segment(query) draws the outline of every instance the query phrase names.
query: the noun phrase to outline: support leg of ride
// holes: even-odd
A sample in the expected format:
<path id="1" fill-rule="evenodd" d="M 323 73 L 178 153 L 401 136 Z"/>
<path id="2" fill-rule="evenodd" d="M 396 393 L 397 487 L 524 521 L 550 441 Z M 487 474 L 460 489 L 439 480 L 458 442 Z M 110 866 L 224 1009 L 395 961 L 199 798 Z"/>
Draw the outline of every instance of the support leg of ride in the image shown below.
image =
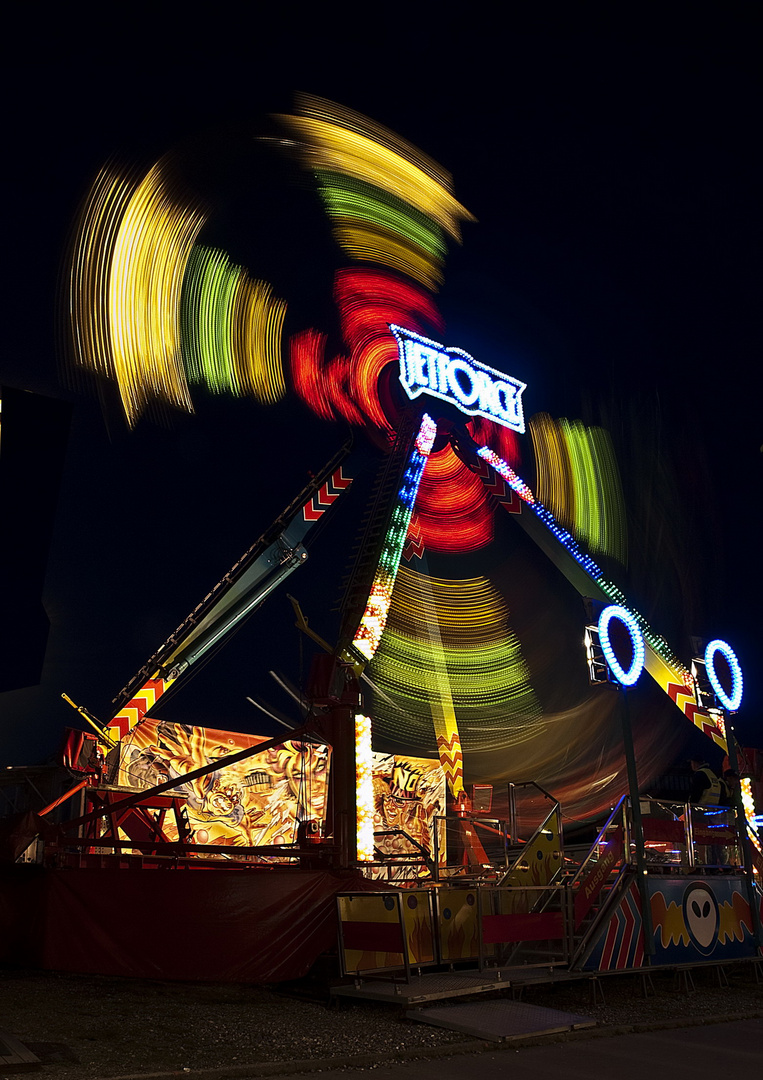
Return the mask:
<path id="1" fill-rule="evenodd" d="M 691 970 L 687 968 L 675 970 L 673 982 L 673 989 L 688 994 L 695 992 L 696 988 Z"/>
<path id="2" fill-rule="evenodd" d="M 589 980 L 589 1000 L 591 1005 L 601 1004 L 604 1005 L 606 1004 L 603 987 L 599 978 L 598 977 L 594 977 Z"/>

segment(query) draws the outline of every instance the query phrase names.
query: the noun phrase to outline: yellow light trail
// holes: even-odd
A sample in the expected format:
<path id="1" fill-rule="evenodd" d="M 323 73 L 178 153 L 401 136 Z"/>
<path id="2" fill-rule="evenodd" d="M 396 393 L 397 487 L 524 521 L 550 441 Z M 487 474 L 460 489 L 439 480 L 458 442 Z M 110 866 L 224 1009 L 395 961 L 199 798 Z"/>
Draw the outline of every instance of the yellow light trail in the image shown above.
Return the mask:
<path id="1" fill-rule="evenodd" d="M 536 495 L 563 525 L 592 552 L 608 554 L 623 563 L 627 562 L 627 536 L 623 494 L 618 467 L 609 435 L 603 428 L 588 427 L 578 420 L 570 421 L 565 418 L 555 421 L 547 413 L 533 416 L 528 424 L 535 454 L 537 473 Z"/>
<path id="2" fill-rule="evenodd" d="M 384 127 L 350 110 L 319 98 L 303 95 L 298 100 L 301 116 L 282 115 L 278 117 L 290 133 L 302 146 L 302 160 L 311 169 L 337 172 L 374 185 L 386 192 L 409 203 L 416 209 L 431 218 L 456 240 L 461 241 L 460 220 L 476 220 L 452 195 L 450 175 L 420 150 Z"/>
<path id="3" fill-rule="evenodd" d="M 189 261 L 182 293 L 182 353 L 191 382 L 204 382 L 212 393 L 228 392 L 237 396 L 249 395 L 264 403 L 274 403 L 286 394 L 281 355 L 281 338 L 287 304 L 274 296 L 272 287 L 264 282 L 250 279 L 243 267 L 233 265 L 224 253 L 196 244 Z"/>
<path id="4" fill-rule="evenodd" d="M 388 622 L 371 668 L 374 679 L 399 708 L 392 710 L 381 696 L 376 703 L 376 730 L 385 736 L 409 739 L 415 735 L 427 742 L 427 727 L 431 733 L 432 716 L 451 702 L 462 745 L 467 752 L 503 748 L 536 736 L 542 717 L 518 640 L 509 628 L 506 603 L 486 578 L 451 580 L 432 578 L 423 590 L 415 571 L 401 566 L 396 582 Z M 434 648 L 430 626 L 437 626 Z"/>
<path id="5" fill-rule="evenodd" d="M 178 185 L 172 180 L 168 157 L 162 159 L 142 177 L 113 165 L 106 166 L 98 176 L 78 218 L 67 282 L 70 337 L 75 363 L 116 381 L 129 425 L 133 426 L 147 406 L 157 403 L 193 411 L 180 353 L 180 296 L 188 257 L 206 217 L 198 204 L 182 196 Z"/>

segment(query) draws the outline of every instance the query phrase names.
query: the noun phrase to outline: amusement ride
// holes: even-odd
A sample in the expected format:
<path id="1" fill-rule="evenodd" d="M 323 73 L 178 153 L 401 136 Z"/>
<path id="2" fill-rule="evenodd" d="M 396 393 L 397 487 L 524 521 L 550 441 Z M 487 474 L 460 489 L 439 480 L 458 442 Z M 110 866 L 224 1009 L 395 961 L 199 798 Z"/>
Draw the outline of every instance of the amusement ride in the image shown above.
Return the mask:
<path id="1" fill-rule="evenodd" d="M 687 666 L 614 581 L 626 551 L 623 498 L 614 451 L 604 429 L 524 412 L 524 379 L 450 341 L 434 298 L 442 281 L 447 242 L 461 242 L 461 225 L 474 219 L 454 197 L 449 174 L 415 147 L 361 115 L 321 99 L 302 96 L 294 115 L 275 117 L 266 144 L 310 174 L 347 265 L 333 281 L 340 342 L 318 327 L 284 336 L 286 302 L 200 238 L 208 213 L 177 183 L 171 154 L 140 176 L 109 163 L 98 177 L 76 220 L 64 284 L 68 358 L 72 366 L 116 387 L 129 428 L 153 410 L 191 409 L 195 388 L 253 398 L 263 409 L 291 393 L 316 415 L 362 432 L 341 447 L 121 690 L 105 724 L 71 701 L 90 730 L 68 733 L 64 761 L 77 782 L 40 813 L 39 859 L 64 890 L 75 888 L 82 921 L 95 920 L 110 942 L 83 961 L 51 931 L 45 964 L 189 977 L 181 963 L 161 964 L 138 949 L 127 959 L 131 918 L 144 892 L 155 913 L 183 897 L 193 917 L 229 928 L 223 959 L 200 947 L 196 975 L 271 980 L 304 973 L 339 929 L 339 956 L 345 976 L 405 972 L 475 967 L 486 986 L 499 973 L 538 966 L 581 973 L 760 958 L 761 860 L 752 791 L 728 720 L 741 706 L 744 676 L 731 644 L 714 639 Z M 290 696 L 289 714 L 252 701 L 282 732 L 270 737 L 162 720 L 160 703 L 252 617 L 249 632 L 265 632 L 260 611 L 308 560 L 311 531 L 370 472 L 368 506 L 344 587 L 337 641 L 323 639 L 314 614 L 289 595 L 299 631 L 317 647 L 306 685 L 281 684 Z M 635 686 L 650 677 L 662 704 L 681 713 L 743 776 L 731 807 L 699 808 L 646 796 Z M 577 633 L 571 706 L 537 686 Z M 242 928 L 226 907 L 229 890 L 245 889 L 257 948 L 233 961 Z M 582 848 L 565 842 L 563 821 L 603 821 Z M 532 441 L 535 465 L 528 483 L 519 439 Z M 551 618 L 559 620 L 558 637 L 546 640 Z M 108 904 L 108 929 L 95 911 Z"/>

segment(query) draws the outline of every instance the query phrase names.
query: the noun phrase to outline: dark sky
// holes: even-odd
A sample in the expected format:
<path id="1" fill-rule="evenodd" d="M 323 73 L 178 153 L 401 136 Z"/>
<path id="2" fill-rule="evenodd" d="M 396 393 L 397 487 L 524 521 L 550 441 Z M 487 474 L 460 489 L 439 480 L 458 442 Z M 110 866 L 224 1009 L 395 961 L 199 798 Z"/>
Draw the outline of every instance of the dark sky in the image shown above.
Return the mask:
<path id="1" fill-rule="evenodd" d="M 69 224 L 97 169 L 110 157 L 147 163 L 176 146 L 188 148 L 213 211 L 206 236 L 290 301 L 288 331 L 331 322 L 331 273 L 341 262 L 314 196 L 281 166 L 268 165 L 253 138 L 267 128 L 267 114 L 290 110 L 295 89 L 320 94 L 367 114 L 415 143 L 453 172 L 457 197 L 479 218 L 449 257 L 440 301 L 448 342 L 528 382 L 524 408 L 608 424 L 622 446 L 631 510 L 633 599 L 686 661 L 689 643 L 672 638 L 680 579 L 694 634 L 731 641 L 746 672 L 746 697 L 737 721 L 743 743 L 763 746 L 759 668 L 761 432 L 758 380 L 761 216 L 759 33 L 751 8 L 740 5 L 701 24 L 620 29 L 561 24 L 507 31 L 480 21 L 447 28 L 403 26 L 351 36 L 330 26 L 181 28 L 168 18 L 94 30 L 63 24 L 26 34 L 10 80 L 11 191 L 6 205 L 10 290 L 0 382 L 69 400 L 74 407 L 43 600 L 52 626 L 41 686 L 0 695 L 0 763 L 29 764 L 54 752 L 62 727 L 76 719 L 59 697 L 62 690 L 106 718 L 110 699 L 341 443 L 344 431 L 313 419 L 291 398 L 270 411 L 247 401 L 213 401 L 197 394 L 198 415 L 127 432 L 112 415 L 106 423 L 97 400 L 62 388 L 56 374 L 54 285 Z M 301 647 L 283 596 L 270 600 L 256 636 L 248 629 L 176 697 L 176 717 L 241 730 L 266 730 L 243 698 L 275 664 L 298 678 Z M 350 501 L 317 539 L 309 563 L 289 584 L 306 605 L 354 532 L 357 507 Z M 676 567 L 654 566 L 650 507 L 676 541 Z M 283 709 L 288 705 L 274 688 L 261 691 Z M 323 611 L 311 610 L 311 621 L 322 630 Z M 9 522 L 24 507 L 2 510 Z"/>

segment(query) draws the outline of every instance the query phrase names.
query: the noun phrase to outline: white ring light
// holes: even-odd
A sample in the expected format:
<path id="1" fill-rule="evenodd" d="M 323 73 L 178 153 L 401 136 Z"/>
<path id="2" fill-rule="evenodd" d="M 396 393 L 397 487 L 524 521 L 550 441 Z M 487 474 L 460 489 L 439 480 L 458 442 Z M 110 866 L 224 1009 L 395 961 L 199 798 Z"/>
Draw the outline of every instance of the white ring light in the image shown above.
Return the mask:
<path id="1" fill-rule="evenodd" d="M 610 605 L 601 612 L 598 624 L 599 639 L 609 668 L 623 686 L 631 686 L 635 684 L 643 669 L 645 657 L 644 639 L 636 619 L 627 609 L 617 605 Z M 609 623 L 614 618 L 619 619 L 625 626 L 630 634 L 633 653 L 630 667 L 626 672 L 615 655 L 609 636 Z"/>
<path id="2" fill-rule="evenodd" d="M 704 658 L 708 677 L 715 694 L 725 708 L 730 712 L 738 711 L 741 703 L 743 691 L 743 679 L 741 667 L 735 653 L 728 643 L 716 638 L 707 645 Z M 715 656 L 719 651 L 728 663 L 732 677 L 732 692 L 729 696 L 724 689 L 715 671 Z"/>

